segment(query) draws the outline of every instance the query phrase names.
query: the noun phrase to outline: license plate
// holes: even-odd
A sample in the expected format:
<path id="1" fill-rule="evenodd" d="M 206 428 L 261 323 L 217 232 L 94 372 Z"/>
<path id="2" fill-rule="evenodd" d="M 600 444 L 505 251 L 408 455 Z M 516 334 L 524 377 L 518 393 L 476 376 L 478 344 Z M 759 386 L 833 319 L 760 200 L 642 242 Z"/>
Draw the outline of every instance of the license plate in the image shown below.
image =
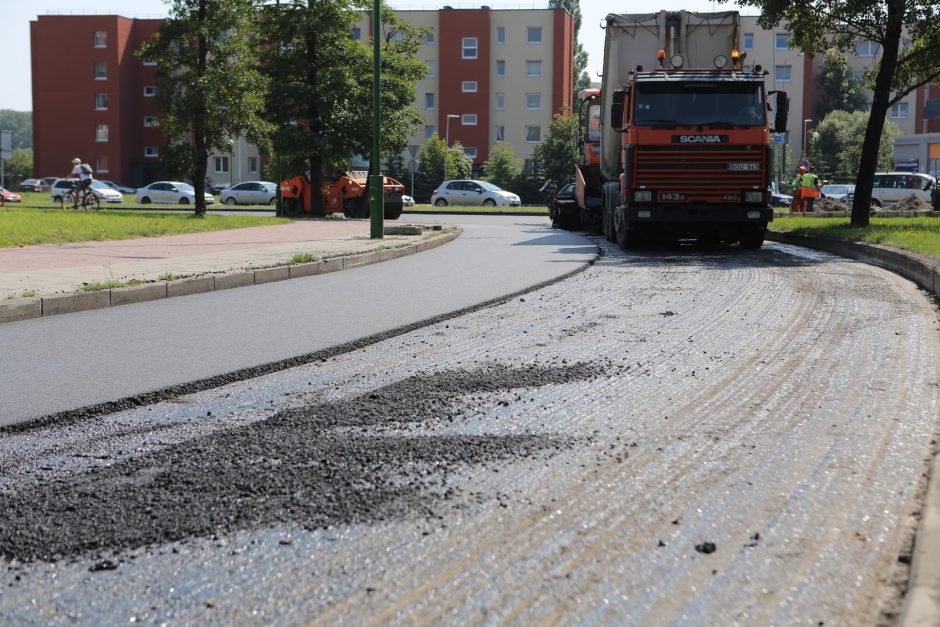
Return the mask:
<path id="1" fill-rule="evenodd" d="M 686 195 L 683 193 L 660 193 L 660 201 L 682 201 L 686 199 Z"/>
<path id="2" fill-rule="evenodd" d="M 732 171 L 760 171 L 760 163 L 727 163 L 727 170 Z"/>

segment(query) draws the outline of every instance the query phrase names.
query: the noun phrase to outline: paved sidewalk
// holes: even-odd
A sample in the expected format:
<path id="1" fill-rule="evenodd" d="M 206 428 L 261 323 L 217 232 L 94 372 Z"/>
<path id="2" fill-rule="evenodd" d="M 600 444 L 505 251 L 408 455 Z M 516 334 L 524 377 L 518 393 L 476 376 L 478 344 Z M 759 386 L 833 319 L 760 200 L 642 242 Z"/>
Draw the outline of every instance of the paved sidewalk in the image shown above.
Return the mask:
<path id="1" fill-rule="evenodd" d="M 0 299 L 18 298 L 27 293 L 39 297 L 80 291 L 85 283 L 154 281 L 165 275 L 195 276 L 285 265 L 294 255 L 305 253 L 321 259 L 407 246 L 423 240 L 425 234 L 409 235 L 388 234 L 381 240 L 369 240 L 370 222 L 363 220 L 300 220 L 290 224 L 128 240 L 77 243 L 0 249 Z M 404 225 L 396 222 L 385 227 L 392 231 Z"/>

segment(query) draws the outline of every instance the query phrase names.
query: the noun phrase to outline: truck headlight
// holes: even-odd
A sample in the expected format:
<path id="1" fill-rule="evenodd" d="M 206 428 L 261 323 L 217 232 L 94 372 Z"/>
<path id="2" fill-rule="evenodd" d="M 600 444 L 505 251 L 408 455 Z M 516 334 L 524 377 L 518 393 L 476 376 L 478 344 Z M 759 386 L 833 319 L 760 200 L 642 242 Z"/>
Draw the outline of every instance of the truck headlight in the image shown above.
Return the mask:
<path id="1" fill-rule="evenodd" d="M 763 202 L 764 197 L 762 191 L 747 191 L 744 195 L 744 199 L 746 203 L 758 203 Z"/>
<path id="2" fill-rule="evenodd" d="M 634 202 L 651 202 L 652 198 L 652 192 L 649 190 L 638 190 L 634 192 Z"/>

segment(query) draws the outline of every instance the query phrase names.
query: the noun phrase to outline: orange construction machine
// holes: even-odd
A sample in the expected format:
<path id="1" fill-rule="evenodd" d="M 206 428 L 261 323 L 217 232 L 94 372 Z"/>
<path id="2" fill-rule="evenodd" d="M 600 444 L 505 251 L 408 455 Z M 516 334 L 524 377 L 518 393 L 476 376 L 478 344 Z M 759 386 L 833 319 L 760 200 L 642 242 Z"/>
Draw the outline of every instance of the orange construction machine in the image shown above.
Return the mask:
<path id="1" fill-rule="evenodd" d="M 342 213 L 353 220 L 369 217 L 369 201 L 366 191 L 368 171 L 349 171 L 341 174 L 323 187 L 322 194 L 326 214 Z M 312 187 L 306 176 L 299 175 L 280 183 L 282 201 L 287 215 L 295 215 L 311 212 L 312 206 L 311 199 Z M 392 177 L 384 176 L 384 219 L 397 220 L 402 214 L 404 185 Z"/>

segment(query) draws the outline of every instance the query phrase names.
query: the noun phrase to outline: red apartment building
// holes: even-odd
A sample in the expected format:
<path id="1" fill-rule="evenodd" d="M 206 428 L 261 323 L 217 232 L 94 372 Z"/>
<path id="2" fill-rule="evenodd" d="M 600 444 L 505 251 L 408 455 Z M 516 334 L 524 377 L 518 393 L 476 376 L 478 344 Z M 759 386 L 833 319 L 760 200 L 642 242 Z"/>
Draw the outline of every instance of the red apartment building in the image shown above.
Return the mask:
<path id="1" fill-rule="evenodd" d="M 160 149 L 166 142 L 162 134 L 149 126 L 155 122 L 157 113 L 153 100 L 156 88 L 155 68 L 142 62 L 133 53 L 159 29 L 161 20 L 130 19 L 114 15 L 88 16 L 43 16 L 31 22 L 34 175 L 40 176 L 62 176 L 71 169 L 70 161 L 77 156 L 95 168 L 96 177 L 134 186 L 141 186 L 162 176 L 158 158 Z"/>

